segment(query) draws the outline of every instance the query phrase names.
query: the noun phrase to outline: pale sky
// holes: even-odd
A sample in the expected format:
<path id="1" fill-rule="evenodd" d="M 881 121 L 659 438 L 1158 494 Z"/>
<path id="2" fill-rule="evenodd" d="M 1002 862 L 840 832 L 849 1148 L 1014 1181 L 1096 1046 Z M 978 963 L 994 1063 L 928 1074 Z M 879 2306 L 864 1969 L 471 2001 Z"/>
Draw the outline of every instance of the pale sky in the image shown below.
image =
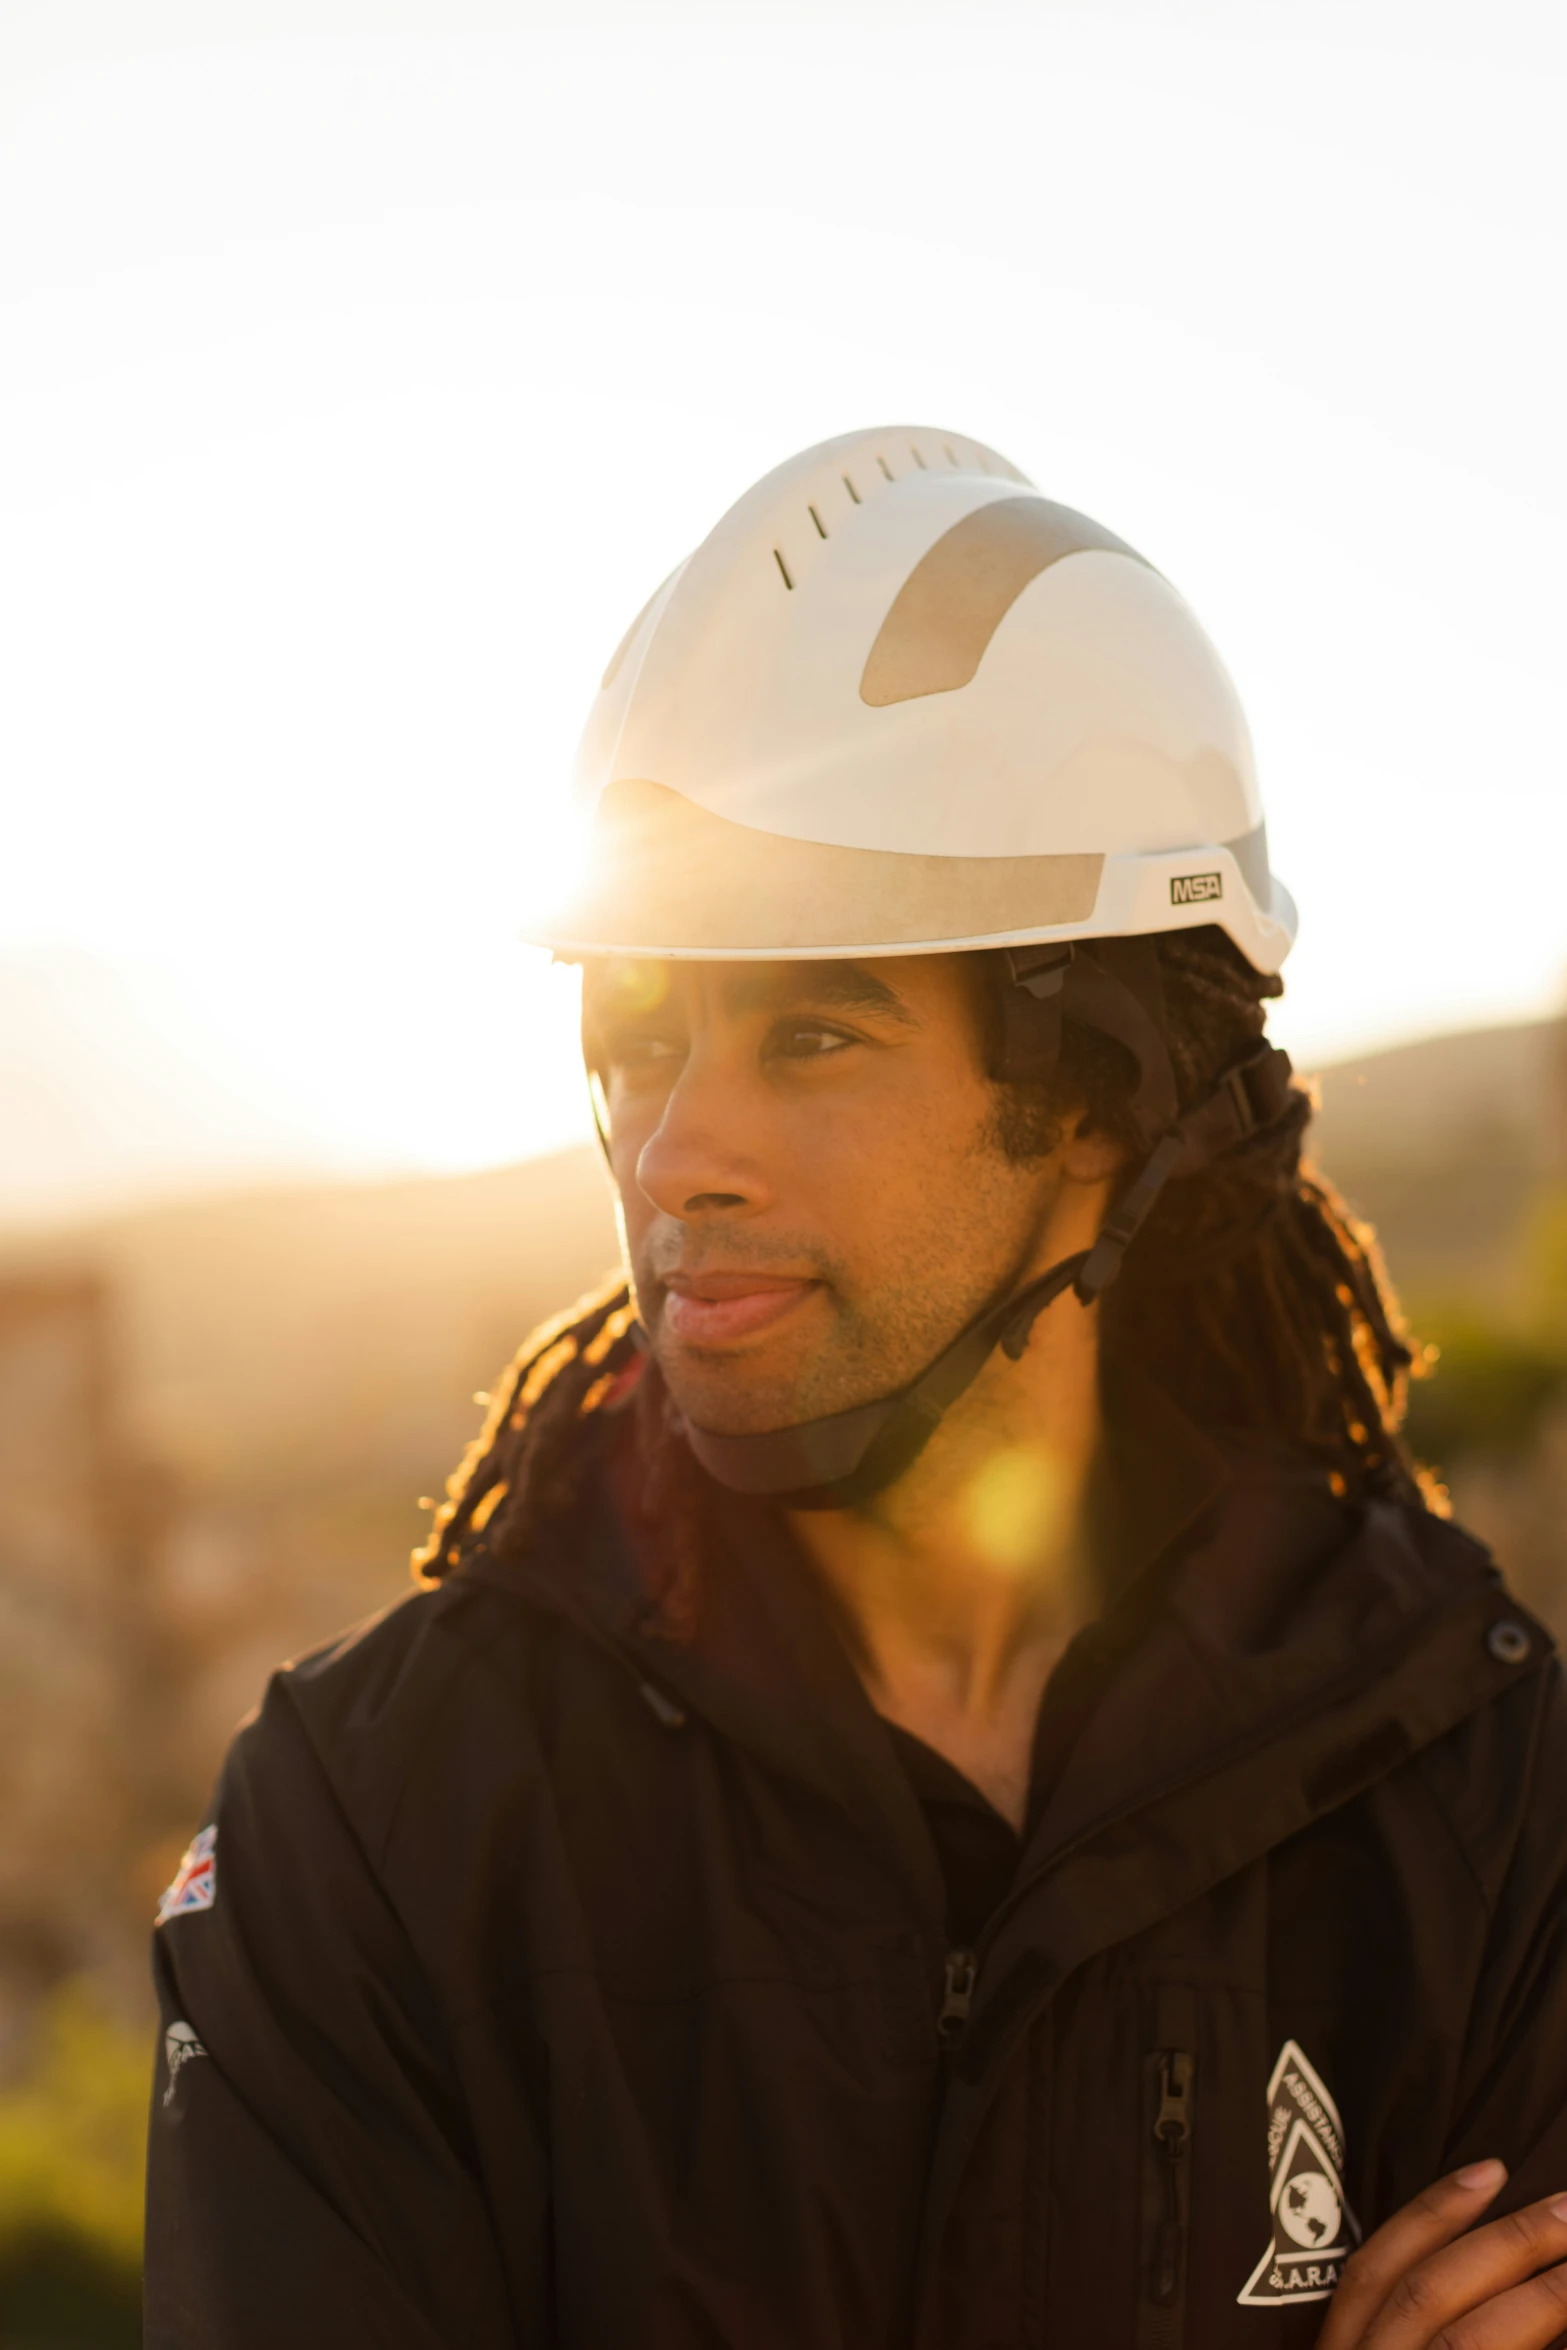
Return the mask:
<path id="1" fill-rule="evenodd" d="M 347 1163 L 476 1166 L 585 1133 L 568 983 L 514 935 L 550 859 L 574 740 L 605 658 L 650 590 L 757 474 L 814 439 L 885 421 L 933 423 L 997 444 L 1047 491 L 1125 535 L 1184 590 L 1224 653 L 1252 717 L 1277 862 L 1303 912 L 1278 1032 L 1302 1060 L 1554 1008 L 1567 981 L 1567 798 L 1561 730 L 1567 526 L 1567 14 L 1559 6 L 1391 0 L 1044 0 L 496 6 L 475 0 L 8 0 L 0 16 L 0 637 L 4 877 L 0 949 L 102 958 L 242 1097 Z"/>

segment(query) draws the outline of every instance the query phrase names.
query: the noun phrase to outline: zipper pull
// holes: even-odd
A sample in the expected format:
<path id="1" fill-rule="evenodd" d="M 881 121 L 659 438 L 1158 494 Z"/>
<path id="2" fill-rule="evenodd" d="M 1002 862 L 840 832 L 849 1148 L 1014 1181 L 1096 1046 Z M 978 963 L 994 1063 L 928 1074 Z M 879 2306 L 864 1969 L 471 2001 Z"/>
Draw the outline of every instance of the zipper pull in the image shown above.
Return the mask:
<path id="1" fill-rule="evenodd" d="M 938 2036 L 944 2045 L 950 2047 L 956 2043 L 967 2023 L 977 1972 L 977 1961 L 972 1950 L 963 1949 L 949 1952 L 945 1961 L 943 2002 L 937 2021 Z"/>
<path id="2" fill-rule="evenodd" d="M 1191 2100 L 1193 2061 L 1190 2055 L 1179 2051 L 1164 2053 L 1159 2060 L 1160 2100 L 1153 2133 L 1164 2165 L 1165 2216 L 1157 2231 L 1150 2292 L 1157 2307 L 1170 2308 L 1177 2303 L 1184 2262 L 1184 2219 L 1179 2168 L 1187 2155 L 1191 2134 Z"/>
<path id="3" fill-rule="evenodd" d="M 1191 2056 L 1182 2052 L 1168 2052 L 1160 2058 L 1160 2102 L 1154 2129 L 1154 2135 L 1166 2160 L 1177 2163 L 1184 2157 L 1191 2134 L 1190 2103 L 1193 2066 Z"/>

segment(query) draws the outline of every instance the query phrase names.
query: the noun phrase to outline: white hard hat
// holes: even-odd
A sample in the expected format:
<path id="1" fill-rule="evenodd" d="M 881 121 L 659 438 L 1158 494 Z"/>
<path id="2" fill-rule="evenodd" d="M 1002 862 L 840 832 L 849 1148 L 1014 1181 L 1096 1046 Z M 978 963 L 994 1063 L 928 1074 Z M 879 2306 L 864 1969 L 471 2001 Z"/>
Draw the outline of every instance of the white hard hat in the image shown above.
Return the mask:
<path id="1" fill-rule="evenodd" d="M 540 937 L 560 953 L 717 958 L 876 956 L 1141 934 L 1217 922 L 1259 970 L 1277 971 L 1295 937 L 1295 907 L 1270 871 L 1249 733 L 1232 681 L 1188 606 L 1156 570 L 1101 525 L 1040 495 L 1004 457 L 960 435 L 905 426 L 830 440 L 791 459 L 748 491 L 649 601 L 609 663 L 578 754 L 578 787 L 592 813 L 587 880 Z"/>

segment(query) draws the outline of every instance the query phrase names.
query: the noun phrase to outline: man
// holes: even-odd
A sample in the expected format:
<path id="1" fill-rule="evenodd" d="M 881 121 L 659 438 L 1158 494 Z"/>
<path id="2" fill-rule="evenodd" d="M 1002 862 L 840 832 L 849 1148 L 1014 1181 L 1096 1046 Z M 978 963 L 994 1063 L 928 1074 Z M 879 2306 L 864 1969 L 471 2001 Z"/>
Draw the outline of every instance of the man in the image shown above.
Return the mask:
<path id="1" fill-rule="evenodd" d="M 899 431 L 813 449 L 754 488 L 654 598 L 611 661 L 583 746 L 595 841 L 588 882 L 550 941 L 584 966 L 584 1047 L 621 1214 L 628 1275 L 524 1348 L 421 1556 L 423 1592 L 277 1680 L 235 1749 L 157 1936 L 166 2036 L 153 2119 L 148 2340 L 158 2350 L 297 2344 L 693 2350 L 958 2350 L 1543 2345 L 1567 2328 L 1567 2064 L 1561 1694 L 1546 1635 L 1510 1600 L 1480 1549 L 1430 1510 L 1396 1433 L 1407 1357 L 1367 1239 L 1299 1160 L 1310 1105 L 1262 1030 L 1295 915 L 1271 874 L 1244 723 L 1225 672 L 1179 596 L 1129 548 L 971 441 Z"/>

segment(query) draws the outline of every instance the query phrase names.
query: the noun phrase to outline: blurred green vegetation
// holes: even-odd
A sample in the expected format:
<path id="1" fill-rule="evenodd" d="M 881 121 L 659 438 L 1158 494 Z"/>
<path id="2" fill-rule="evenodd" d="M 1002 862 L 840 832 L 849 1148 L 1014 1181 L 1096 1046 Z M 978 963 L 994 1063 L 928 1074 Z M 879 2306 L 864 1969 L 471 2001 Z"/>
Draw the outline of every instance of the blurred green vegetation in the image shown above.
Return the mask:
<path id="1" fill-rule="evenodd" d="M 1428 1373 L 1412 1383 L 1407 1426 L 1415 1455 L 1440 1469 L 1473 1454 L 1516 1459 L 1531 1450 L 1544 1416 L 1567 1397 L 1567 1183 L 1542 1186 L 1516 1243 L 1516 1273 L 1493 1299 L 1482 1289 L 1409 1301 L 1409 1318 L 1418 1340 L 1434 1350 Z"/>
<path id="2" fill-rule="evenodd" d="M 1537 1320 L 1567 1337 L 1567 1181 L 1547 1185 L 1536 1202 L 1525 1229 L 1523 1255 L 1532 1313 Z"/>
<path id="3" fill-rule="evenodd" d="M 1442 1469 L 1474 1453 L 1516 1457 L 1529 1451 L 1544 1414 L 1560 1398 L 1567 1398 L 1567 1342 L 1502 1320 L 1485 1318 L 1471 1305 L 1434 1305 L 1413 1318 L 1420 1337 L 1437 1350 L 1429 1372 L 1411 1386 L 1407 1430 L 1415 1456 Z"/>
<path id="4" fill-rule="evenodd" d="M 75 2344 L 87 2350 L 119 2350 L 140 2342 L 140 2270 L 144 2155 L 151 2070 L 150 2036 L 113 2018 L 82 1984 L 66 1983 L 44 2009 L 25 2073 L 0 2095 L 0 2347 Z"/>

